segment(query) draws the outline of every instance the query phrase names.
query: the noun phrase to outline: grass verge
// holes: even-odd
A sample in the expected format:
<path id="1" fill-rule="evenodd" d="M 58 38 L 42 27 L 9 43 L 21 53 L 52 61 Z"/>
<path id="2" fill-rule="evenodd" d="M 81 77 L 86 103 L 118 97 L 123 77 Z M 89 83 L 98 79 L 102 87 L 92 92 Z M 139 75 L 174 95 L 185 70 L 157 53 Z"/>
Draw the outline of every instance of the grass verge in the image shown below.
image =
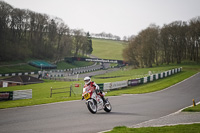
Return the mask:
<path id="1" fill-rule="evenodd" d="M 184 109 L 183 112 L 200 112 L 200 104 L 197 105 L 193 107 L 194 106 Z"/>
<path id="2" fill-rule="evenodd" d="M 183 125 L 169 126 L 157 127 L 153 127 L 137 128 L 128 128 L 124 126 L 118 127 L 116 127 L 111 131 L 105 133 L 200 133 L 200 124 L 191 124 L 189 125 Z"/>
<path id="3" fill-rule="evenodd" d="M 0 91 L 6 91 L 21 90 L 32 89 L 32 99 L 28 99 L 5 101 L 1 101 L 0 104 L 0 108 L 6 108 L 15 107 L 28 106 L 42 104 L 57 102 L 65 101 L 74 100 L 80 99 L 80 95 L 79 97 L 77 97 L 73 95 L 71 96 L 73 97 L 69 97 L 69 93 L 55 94 L 51 99 L 50 96 L 50 88 L 57 88 L 68 87 L 70 86 L 72 82 L 61 82 L 51 81 L 47 82 L 38 84 L 27 85 L 21 86 L 7 87 L 6 89 L 4 88 L 0 88 Z M 69 91 L 69 88 L 66 88 L 66 91 Z M 61 91 L 65 91 L 63 90 L 58 90 Z M 56 92 L 58 92 L 57 90 Z"/>

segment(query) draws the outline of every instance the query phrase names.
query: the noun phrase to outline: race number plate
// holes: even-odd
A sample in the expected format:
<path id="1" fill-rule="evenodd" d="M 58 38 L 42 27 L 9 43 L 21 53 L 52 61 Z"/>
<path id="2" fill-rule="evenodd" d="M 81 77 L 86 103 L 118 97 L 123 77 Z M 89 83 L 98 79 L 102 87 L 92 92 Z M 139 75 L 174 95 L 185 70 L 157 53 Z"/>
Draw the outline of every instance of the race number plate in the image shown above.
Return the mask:
<path id="1" fill-rule="evenodd" d="M 87 92 L 84 96 L 84 100 L 85 98 L 86 100 L 90 98 L 90 94 L 88 93 Z"/>

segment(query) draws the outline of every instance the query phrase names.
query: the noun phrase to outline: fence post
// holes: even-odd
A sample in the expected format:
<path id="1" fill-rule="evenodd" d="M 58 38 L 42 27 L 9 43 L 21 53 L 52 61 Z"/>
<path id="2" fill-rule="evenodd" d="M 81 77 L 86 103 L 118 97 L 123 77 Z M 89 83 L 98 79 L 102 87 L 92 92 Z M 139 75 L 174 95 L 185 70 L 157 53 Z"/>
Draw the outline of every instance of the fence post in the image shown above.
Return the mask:
<path id="1" fill-rule="evenodd" d="M 71 97 L 72 85 L 70 87 L 70 97 Z"/>
<path id="2" fill-rule="evenodd" d="M 51 86 L 51 90 L 50 99 L 52 96 L 52 88 Z"/>

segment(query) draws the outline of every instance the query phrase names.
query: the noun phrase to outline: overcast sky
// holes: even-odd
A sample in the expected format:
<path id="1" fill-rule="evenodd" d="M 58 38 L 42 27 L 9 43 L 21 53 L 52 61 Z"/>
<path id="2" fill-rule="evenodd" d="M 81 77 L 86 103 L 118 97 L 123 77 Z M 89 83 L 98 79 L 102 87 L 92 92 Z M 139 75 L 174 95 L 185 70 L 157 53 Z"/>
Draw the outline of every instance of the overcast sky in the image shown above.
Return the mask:
<path id="1" fill-rule="evenodd" d="M 76 29 L 74 28 L 82 29 L 87 32 L 88 31 L 91 33 L 98 33 L 102 32 L 111 33 L 117 35 L 121 37 L 125 36 L 136 35 L 143 29 L 147 28 L 151 23 L 155 23 L 156 25 L 163 26 L 163 24 L 167 24 L 177 20 L 181 20 L 186 21 L 194 17 L 200 16 L 200 0 L 3 0 L 6 2 L 16 8 L 29 9 L 36 12 L 43 13 L 61 18 L 71 29 Z"/>

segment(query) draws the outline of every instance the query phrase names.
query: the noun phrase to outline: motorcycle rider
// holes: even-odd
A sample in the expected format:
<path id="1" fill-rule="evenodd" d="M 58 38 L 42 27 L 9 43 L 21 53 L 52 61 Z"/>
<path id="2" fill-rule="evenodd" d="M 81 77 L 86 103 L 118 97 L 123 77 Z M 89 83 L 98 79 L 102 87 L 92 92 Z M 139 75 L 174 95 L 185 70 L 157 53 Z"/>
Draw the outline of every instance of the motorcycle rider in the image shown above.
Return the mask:
<path id="1" fill-rule="evenodd" d="M 92 82 L 90 77 L 85 77 L 84 80 L 85 84 L 83 90 L 83 92 L 85 92 L 85 88 L 88 86 L 94 87 L 94 89 L 98 96 L 99 95 L 100 95 L 105 105 L 107 103 L 104 97 L 104 95 L 101 90 L 100 90 L 98 85 L 93 81 Z M 83 97 L 82 98 L 83 100 Z"/>

